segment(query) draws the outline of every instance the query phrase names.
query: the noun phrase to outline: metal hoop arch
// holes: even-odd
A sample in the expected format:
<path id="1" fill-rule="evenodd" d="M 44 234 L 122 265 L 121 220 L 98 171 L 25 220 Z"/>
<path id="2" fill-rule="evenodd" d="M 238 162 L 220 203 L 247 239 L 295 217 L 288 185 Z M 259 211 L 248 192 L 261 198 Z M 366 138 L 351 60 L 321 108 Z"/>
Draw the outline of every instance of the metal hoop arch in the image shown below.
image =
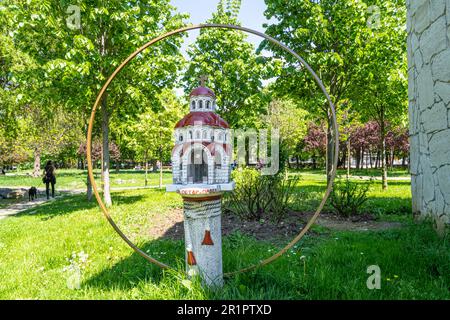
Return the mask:
<path id="1" fill-rule="evenodd" d="M 314 223 L 321 212 L 331 192 L 336 173 L 339 149 L 339 133 L 335 109 L 334 105 L 325 87 L 320 79 L 314 71 L 298 54 L 288 47 L 277 40 L 265 34 L 255 30 L 241 26 L 222 24 L 198 24 L 184 27 L 168 32 L 153 39 L 135 51 L 122 62 L 107 80 L 101 89 L 92 108 L 87 135 L 87 151 L 88 175 L 97 201 L 104 215 L 113 228 L 126 243 L 137 253 L 148 261 L 164 269 L 171 269 L 171 267 L 150 256 L 136 246 L 120 229 L 111 217 L 107 208 L 100 197 L 93 174 L 91 146 L 92 142 L 92 134 L 95 116 L 96 111 L 106 90 L 112 81 L 123 68 L 136 56 L 147 48 L 162 40 L 174 35 L 191 30 L 207 28 L 232 29 L 241 31 L 259 36 L 280 47 L 285 51 L 293 55 L 308 71 L 312 76 L 324 94 L 328 102 L 332 117 L 335 141 L 334 148 L 333 166 L 327 188 L 323 198 L 317 209 L 306 225 L 301 230 L 297 236 L 278 252 L 270 257 L 262 260 L 258 263 L 242 269 L 232 272 L 224 273 L 225 277 L 249 271 L 268 264 L 281 256 L 303 238 L 306 233 Z"/>

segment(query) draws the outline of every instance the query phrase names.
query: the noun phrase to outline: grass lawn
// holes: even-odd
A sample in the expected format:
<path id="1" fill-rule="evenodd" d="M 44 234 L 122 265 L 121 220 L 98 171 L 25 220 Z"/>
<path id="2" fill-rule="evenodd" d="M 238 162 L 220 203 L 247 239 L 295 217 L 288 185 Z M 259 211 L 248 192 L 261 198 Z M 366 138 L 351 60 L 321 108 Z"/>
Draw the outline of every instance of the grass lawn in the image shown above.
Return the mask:
<path id="1" fill-rule="evenodd" d="M 358 176 L 381 177 L 381 169 L 366 168 L 362 169 L 351 169 L 351 175 Z M 392 169 L 388 169 L 388 177 L 410 177 L 410 173 L 406 170 L 402 168 L 394 168 Z M 325 169 L 319 169 L 315 170 L 311 169 L 301 169 L 297 170 L 292 168 L 291 171 L 296 172 L 306 172 L 318 175 L 325 175 Z M 337 175 L 345 176 L 347 173 L 347 169 L 337 169 Z"/>
<path id="2" fill-rule="evenodd" d="M 155 189 L 113 192 L 112 216 L 118 224 L 141 248 L 155 257 L 175 267 L 175 271 L 164 271 L 150 264 L 131 250 L 115 233 L 100 212 L 95 202 L 87 203 L 82 195 L 69 196 L 42 205 L 20 215 L 0 220 L 0 299 L 255 299 L 450 299 L 450 244 L 447 239 L 439 239 L 429 224 L 413 222 L 412 217 L 403 212 L 410 212 L 409 184 L 404 181 L 394 181 L 387 192 L 380 192 L 379 182 L 372 186 L 367 210 L 384 219 L 403 222 L 405 227 L 374 232 L 336 231 L 317 226 L 292 250 L 275 262 L 258 270 L 227 279 L 223 290 L 213 292 L 202 288 L 198 283 L 189 281 L 178 270 L 184 270 L 184 241 L 152 237 L 148 232 L 155 220 L 163 219 L 168 212 L 181 207 L 182 201 L 178 195 Z M 257 241 L 249 235 L 234 233 L 224 238 L 224 271 L 232 271 L 271 255 L 283 244 L 266 241 Z M 311 210 L 320 197 L 325 185 L 322 177 L 302 179 L 297 207 Z M 369 290 L 366 286 L 369 265 L 378 265 L 381 270 L 381 290 Z M 71 284 L 77 276 L 80 269 L 81 283 L 79 290 Z"/>
<path id="3" fill-rule="evenodd" d="M 62 189 L 86 189 L 86 178 L 87 170 L 67 169 L 56 170 L 57 180 L 56 187 Z M 118 174 L 114 169 L 110 173 L 111 187 L 143 187 L 145 184 L 145 173 L 141 170 L 120 170 Z M 5 186 L 25 186 L 29 187 L 33 186 L 41 188 L 45 188 L 45 184 L 42 183 L 42 177 L 34 178 L 30 176 L 31 170 L 27 171 L 21 171 L 18 173 L 9 173 L 5 176 L 0 176 L 0 187 Z M 159 173 L 148 173 L 148 186 L 157 186 L 159 183 Z M 172 180 L 172 176 L 170 172 L 165 171 L 163 174 L 163 184 L 171 183 Z M 95 170 L 96 180 L 99 187 L 100 185 L 100 170 Z"/>
<path id="4" fill-rule="evenodd" d="M 411 201 L 411 192 L 410 181 L 406 180 L 391 180 L 388 185 L 388 189 L 383 191 L 381 187 L 382 185 L 380 180 L 370 181 L 361 179 L 357 177 L 353 177 L 350 179 L 362 184 L 371 184 L 368 194 L 370 198 L 364 205 L 363 211 L 381 216 L 394 214 L 399 215 L 407 214 L 412 212 Z M 289 173 L 290 176 L 300 176 L 297 199 L 294 208 L 300 211 L 307 211 L 317 207 L 322 199 L 326 186 L 326 176 L 321 173 L 309 171 L 304 172 L 299 171 Z M 332 211 L 331 206 L 326 205 L 324 211 Z"/>

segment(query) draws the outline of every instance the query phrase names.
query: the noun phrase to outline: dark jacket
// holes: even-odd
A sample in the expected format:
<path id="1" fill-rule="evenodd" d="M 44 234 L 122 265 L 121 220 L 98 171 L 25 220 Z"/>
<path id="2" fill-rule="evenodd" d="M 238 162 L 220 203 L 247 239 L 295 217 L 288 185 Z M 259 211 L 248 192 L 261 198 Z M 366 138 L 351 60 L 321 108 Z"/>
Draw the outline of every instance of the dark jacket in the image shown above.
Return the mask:
<path id="1" fill-rule="evenodd" d="M 53 165 L 48 165 L 50 166 L 46 166 L 44 170 L 44 175 L 43 182 L 46 183 L 51 183 L 55 184 L 56 183 L 55 168 Z"/>

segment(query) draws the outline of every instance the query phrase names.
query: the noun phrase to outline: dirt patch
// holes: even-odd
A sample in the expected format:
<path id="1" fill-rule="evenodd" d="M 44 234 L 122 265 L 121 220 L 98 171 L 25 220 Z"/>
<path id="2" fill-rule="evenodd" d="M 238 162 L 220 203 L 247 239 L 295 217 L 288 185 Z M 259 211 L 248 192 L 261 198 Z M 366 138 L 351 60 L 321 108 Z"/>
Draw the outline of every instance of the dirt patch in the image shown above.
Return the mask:
<path id="1" fill-rule="evenodd" d="M 222 216 L 222 234 L 227 235 L 234 232 L 240 232 L 243 234 L 250 235 L 259 240 L 290 239 L 299 233 L 313 214 L 313 213 L 290 212 L 284 220 L 278 224 L 273 223 L 264 219 L 260 221 L 243 221 L 237 217 L 229 214 Z M 373 215 L 365 215 L 349 218 L 343 218 L 333 214 L 325 213 L 320 215 L 315 224 L 331 229 L 343 231 L 347 230 L 352 231 L 369 231 L 382 230 L 401 227 L 403 225 L 398 222 L 377 221 Z M 152 238 L 161 238 L 181 240 L 184 239 L 183 214 L 182 209 L 175 209 L 164 215 L 158 215 L 152 218 L 152 226 L 148 232 Z"/>
<path id="2" fill-rule="evenodd" d="M 375 216 L 370 214 L 364 214 L 353 217 L 346 218 L 330 213 L 322 213 L 315 222 L 319 225 L 333 230 L 346 231 L 373 231 L 390 229 L 402 227 L 402 223 L 398 222 L 377 221 Z M 303 213 L 301 218 L 305 221 L 309 220 L 314 213 Z"/>
<path id="3" fill-rule="evenodd" d="M 178 240 L 184 239 L 183 213 L 182 209 L 173 209 L 168 213 L 163 215 L 159 214 L 154 216 L 149 219 L 152 226 L 149 231 L 149 235 L 153 238 L 166 238 Z"/>

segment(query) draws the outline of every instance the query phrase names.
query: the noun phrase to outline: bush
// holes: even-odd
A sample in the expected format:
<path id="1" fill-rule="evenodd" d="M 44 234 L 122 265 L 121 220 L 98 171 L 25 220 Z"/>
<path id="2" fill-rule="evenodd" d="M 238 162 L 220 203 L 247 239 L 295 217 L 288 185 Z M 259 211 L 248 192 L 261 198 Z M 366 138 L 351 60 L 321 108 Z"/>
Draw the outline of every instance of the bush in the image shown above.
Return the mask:
<path id="1" fill-rule="evenodd" d="M 367 194 L 370 187 L 370 183 L 359 183 L 352 181 L 347 177 L 346 179 L 338 178 L 334 184 L 333 189 L 330 195 L 330 201 L 332 206 L 336 211 L 339 215 L 347 217 L 359 214 L 362 206 L 368 199 L 368 195 Z"/>
<path id="2" fill-rule="evenodd" d="M 249 220 L 259 220 L 266 216 L 273 222 L 280 222 L 287 214 L 293 195 L 293 190 L 298 181 L 298 178 L 290 179 L 283 178 L 282 175 L 268 176 L 262 176 L 258 170 L 247 168 L 233 171 L 232 178 L 236 183 L 236 187 L 233 192 L 225 195 L 224 200 L 224 208 L 242 219 Z"/>

